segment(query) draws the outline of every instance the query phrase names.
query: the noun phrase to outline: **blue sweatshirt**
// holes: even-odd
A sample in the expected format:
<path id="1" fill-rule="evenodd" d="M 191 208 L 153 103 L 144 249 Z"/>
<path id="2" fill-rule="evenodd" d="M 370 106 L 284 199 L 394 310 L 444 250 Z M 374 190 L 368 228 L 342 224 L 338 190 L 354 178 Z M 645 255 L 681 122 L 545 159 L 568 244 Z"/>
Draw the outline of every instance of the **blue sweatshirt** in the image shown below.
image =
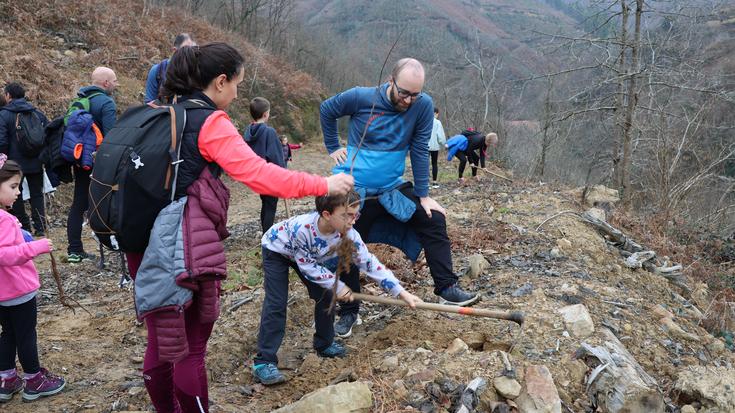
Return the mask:
<path id="1" fill-rule="evenodd" d="M 409 150 L 413 173 L 415 194 L 420 197 L 428 197 L 429 169 L 428 143 L 433 127 L 433 102 L 430 96 L 424 93 L 404 112 L 396 111 L 386 94 L 389 83 L 376 87 L 355 87 L 334 96 L 323 102 L 320 107 L 320 120 L 326 148 L 330 154 L 341 148 L 337 131 L 337 119 L 344 116 L 350 116 L 347 148 L 347 161 L 333 169 L 334 173 L 349 173 L 353 157 L 368 122 L 369 126 L 364 141 L 354 162 L 355 186 L 375 190 L 389 190 L 403 182 L 402 176 L 405 170 L 405 158 Z M 371 116 L 371 107 L 375 105 Z"/>
<path id="2" fill-rule="evenodd" d="M 168 59 L 164 59 L 163 61 L 152 66 L 152 67 L 149 71 L 146 82 L 145 99 L 145 103 L 148 103 L 157 99 L 159 92 L 160 85 L 165 81 L 165 74 L 168 64 Z"/>
<path id="3" fill-rule="evenodd" d="M 264 123 L 252 123 L 247 127 L 243 133 L 244 139 L 256 154 L 270 163 L 273 163 L 284 168 L 286 167 L 286 162 L 283 156 L 283 149 L 280 140 L 277 135 L 275 129 Z"/>

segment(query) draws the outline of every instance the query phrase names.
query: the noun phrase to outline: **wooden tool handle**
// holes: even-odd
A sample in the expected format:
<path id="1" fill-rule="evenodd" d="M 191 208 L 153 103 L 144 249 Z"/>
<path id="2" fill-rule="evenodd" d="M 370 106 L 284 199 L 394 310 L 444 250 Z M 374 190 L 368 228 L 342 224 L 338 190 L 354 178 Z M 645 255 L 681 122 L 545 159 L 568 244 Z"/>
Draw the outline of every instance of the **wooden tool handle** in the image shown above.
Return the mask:
<path id="1" fill-rule="evenodd" d="M 522 325 L 524 318 L 523 312 L 515 312 L 466 307 L 424 302 L 416 304 L 416 308 L 421 309 L 442 312 L 454 313 L 458 314 L 476 316 L 500 319 L 516 322 L 517 324 Z M 375 296 L 367 294 L 353 293 L 353 297 L 358 300 L 383 304 L 401 306 L 409 306 L 406 302 L 402 300 L 381 296 Z"/>

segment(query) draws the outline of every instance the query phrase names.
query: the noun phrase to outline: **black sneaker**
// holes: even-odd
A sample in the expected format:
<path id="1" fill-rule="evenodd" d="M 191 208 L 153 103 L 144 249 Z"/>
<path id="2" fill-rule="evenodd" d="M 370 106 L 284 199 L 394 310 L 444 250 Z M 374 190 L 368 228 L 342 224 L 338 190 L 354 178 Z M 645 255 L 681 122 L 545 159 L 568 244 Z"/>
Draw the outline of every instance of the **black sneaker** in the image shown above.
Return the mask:
<path id="1" fill-rule="evenodd" d="M 86 260 L 93 260 L 97 257 L 95 255 L 86 253 L 87 252 L 81 252 L 77 253 L 69 253 L 67 258 L 67 262 L 70 263 L 79 263 Z"/>
<path id="2" fill-rule="evenodd" d="M 341 316 L 335 325 L 334 329 L 335 335 L 341 338 L 346 338 L 352 335 L 352 327 L 355 325 L 361 325 L 362 321 L 358 313 L 348 313 Z"/>
<path id="3" fill-rule="evenodd" d="M 467 306 L 473 304 L 479 300 L 479 295 L 475 293 L 469 293 L 463 290 L 456 284 L 446 288 L 439 294 L 441 303 L 445 304 L 461 306 Z"/>

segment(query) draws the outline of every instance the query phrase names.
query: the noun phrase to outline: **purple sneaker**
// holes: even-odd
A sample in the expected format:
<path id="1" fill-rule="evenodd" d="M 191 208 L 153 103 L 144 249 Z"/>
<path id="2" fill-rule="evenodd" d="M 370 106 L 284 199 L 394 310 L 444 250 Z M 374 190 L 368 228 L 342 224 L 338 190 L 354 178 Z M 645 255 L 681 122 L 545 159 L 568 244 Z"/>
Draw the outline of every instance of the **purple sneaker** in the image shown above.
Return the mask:
<path id="1" fill-rule="evenodd" d="M 14 394 L 22 390 L 23 388 L 23 380 L 19 376 L 15 375 L 13 378 L 0 379 L 0 403 L 4 403 L 9 401 L 13 398 Z"/>
<path id="2" fill-rule="evenodd" d="M 43 367 L 39 373 L 33 378 L 25 380 L 25 387 L 22 396 L 24 401 L 33 401 L 41 397 L 54 395 L 62 391 L 65 386 L 65 380 L 61 377 L 51 374 Z"/>

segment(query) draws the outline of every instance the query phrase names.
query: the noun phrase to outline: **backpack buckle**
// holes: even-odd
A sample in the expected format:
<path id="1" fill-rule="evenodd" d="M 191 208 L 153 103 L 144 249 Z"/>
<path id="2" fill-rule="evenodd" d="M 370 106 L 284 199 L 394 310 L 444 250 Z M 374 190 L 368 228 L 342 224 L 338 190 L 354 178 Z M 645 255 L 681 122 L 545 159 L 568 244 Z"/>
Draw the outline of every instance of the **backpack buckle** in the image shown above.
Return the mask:
<path id="1" fill-rule="evenodd" d="M 133 151 L 130 155 L 131 161 L 133 162 L 135 171 L 141 167 L 145 166 L 145 165 L 141 160 L 140 156 L 134 152 Z"/>

